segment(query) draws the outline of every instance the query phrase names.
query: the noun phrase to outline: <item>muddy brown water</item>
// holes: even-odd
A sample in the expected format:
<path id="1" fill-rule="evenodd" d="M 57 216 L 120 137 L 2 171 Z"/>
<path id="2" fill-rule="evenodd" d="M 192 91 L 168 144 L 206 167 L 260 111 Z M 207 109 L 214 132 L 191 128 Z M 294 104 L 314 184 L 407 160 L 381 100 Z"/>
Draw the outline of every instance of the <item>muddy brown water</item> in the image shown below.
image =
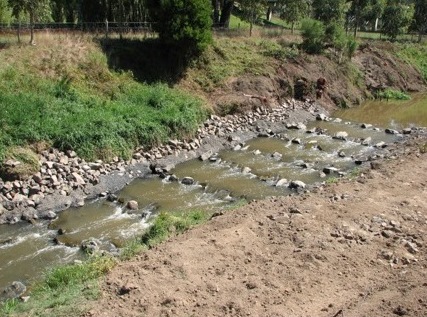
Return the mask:
<path id="1" fill-rule="evenodd" d="M 404 125 L 427 125 L 427 95 L 414 99 L 412 104 L 404 102 L 405 112 L 401 112 L 401 108 L 391 111 L 394 104 L 381 102 L 370 103 L 360 108 L 340 111 L 335 114 L 345 120 L 338 122 L 313 122 L 308 125 L 308 129 L 316 127 L 328 130 L 325 134 L 309 134 L 304 131 L 294 130 L 284 130 L 280 138 L 258 138 L 248 141 L 242 149 L 221 151 L 216 162 L 193 160 L 180 164 L 172 171 L 178 178 L 193 177 L 196 183 L 190 186 L 152 176 L 136 180 L 117 194 L 125 201 L 136 200 L 140 206 L 138 211 L 130 212 L 121 204 L 101 199 L 87 203 L 83 208 L 72 208 L 60 213 L 58 218 L 49 225 L 42 222 L 35 225 L 21 224 L 0 226 L 0 289 L 17 280 L 27 284 L 33 280 L 38 279 L 47 268 L 85 258 L 79 247 L 82 241 L 93 237 L 99 240 L 107 248 L 121 247 L 131 238 L 141 235 L 155 214 L 162 211 L 178 211 L 182 210 L 219 208 L 241 199 L 259 199 L 269 196 L 288 195 L 292 191 L 285 186 L 274 186 L 279 179 L 300 180 L 308 184 L 324 181 L 328 178 L 321 178 L 320 173 L 324 167 L 333 166 L 348 172 L 355 168 L 353 156 L 368 154 L 375 149 L 371 146 L 361 146 L 360 140 L 368 137 L 372 138 L 371 145 L 381 141 L 388 143 L 396 141 L 399 137 L 385 134 L 383 129 L 362 129 L 359 123 L 344 122 L 354 118 L 361 122 L 372 123 L 385 128 L 400 121 Z M 347 131 L 348 141 L 334 140 L 332 136 L 339 131 Z M 297 138 L 301 140 L 301 144 L 296 144 L 290 141 Z M 344 152 L 347 157 L 339 157 L 338 152 Z M 407 118 L 407 112 L 414 114 L 411 118 Z M 63 235 L 58 235 L 59 228 L 63 231 Z M 302 163 L 307 163 L 306 168 L 302 167 Z M 362 117 L 368 110 L 372 112 Z M 384 107 L 392 112 L 385 111 Z"/>

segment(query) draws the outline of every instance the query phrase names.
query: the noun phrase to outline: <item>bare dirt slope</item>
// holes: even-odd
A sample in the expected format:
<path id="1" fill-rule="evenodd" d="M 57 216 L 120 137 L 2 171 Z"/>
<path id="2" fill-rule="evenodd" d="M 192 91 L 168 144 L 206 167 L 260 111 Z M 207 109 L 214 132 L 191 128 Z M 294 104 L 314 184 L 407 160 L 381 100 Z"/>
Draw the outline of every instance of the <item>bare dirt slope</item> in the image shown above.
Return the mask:
<path id="1" fill-rule="evenodd" d="M 418 147 L 406 147 L 406 154 L 369 171 L 352 181 L 347 180 L 304 195 L 258 201 L 214 218 L 208 223 L 171 239 L 130 262 L 120 264 L 105 280 L 102 297 L 85 316 L 315 316 L 323 317 L 402 316 L 427 316 L 427 154 L 420 154 Z"/>

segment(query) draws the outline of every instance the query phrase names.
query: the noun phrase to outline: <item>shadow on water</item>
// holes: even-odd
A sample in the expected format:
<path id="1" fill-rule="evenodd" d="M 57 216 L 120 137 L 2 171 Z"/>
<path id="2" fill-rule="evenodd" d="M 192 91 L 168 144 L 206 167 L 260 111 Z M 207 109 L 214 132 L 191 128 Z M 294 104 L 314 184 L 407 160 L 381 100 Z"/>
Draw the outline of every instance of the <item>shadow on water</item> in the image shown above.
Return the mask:
<path id="1" fill-rule="evenodd" d="M 162 43 L 157 39 L 147 39 L 143 40 L 127 39 L 103 39 L 100 43 L 102 48 L 108 59 L 109 68 L 116 70 L 131 71 L 136 80 L 148 83 L 163 82 L 172 85 L 179 81 L 185 72 L 192 58 L 183 49 L 171 44 Z"/>

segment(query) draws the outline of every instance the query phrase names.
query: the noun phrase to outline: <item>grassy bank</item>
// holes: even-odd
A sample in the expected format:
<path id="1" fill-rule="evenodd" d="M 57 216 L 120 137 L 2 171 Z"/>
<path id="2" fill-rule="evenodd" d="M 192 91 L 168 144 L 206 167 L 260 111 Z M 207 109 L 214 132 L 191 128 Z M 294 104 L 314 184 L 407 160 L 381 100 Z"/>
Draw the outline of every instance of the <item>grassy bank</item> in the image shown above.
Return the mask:
<path id="1" fill-rule="evenodd" d="M 398 56 L 418 68 L 423 76 L 425 81 L 427 82 L 427 42 L 422 43 L 417 44 L 413 43 L 408 43 L 398 44 Z"/>
<path id="2" fill-rule="evenodd" d="M 96 158 L 107 159 L 117 155 L 127 158 L 136 146 L 150 146 L 163 142 L 169 138 L 189 136 L 193 133 L 206 114 L 202 101 L 179 90 L 170 88 L 162 84 L 148 85 L 135 81 L 130 72 L 114 72 L 109 69 L 107 57 L 103 53 L 98 44 L 88 37 L 46 35 L 38 38 L 38 45 L 34 47 L 30 46 L 13 44 L 0 51 L 0 121 L 0 159 L 4 159 L 9 149 L 16 146 L 24 147 L 42 143 L 64 150 L 72 149 L 85 158 L 92 159 Z"/>

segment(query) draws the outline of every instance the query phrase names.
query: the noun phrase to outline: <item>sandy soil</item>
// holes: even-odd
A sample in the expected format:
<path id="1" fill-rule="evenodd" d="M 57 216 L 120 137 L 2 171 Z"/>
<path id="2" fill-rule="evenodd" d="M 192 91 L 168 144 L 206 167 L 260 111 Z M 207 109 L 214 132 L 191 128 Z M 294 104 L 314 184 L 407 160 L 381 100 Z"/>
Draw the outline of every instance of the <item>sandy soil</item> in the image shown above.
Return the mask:
<path id="1" fill-rule="evenodd" d="M 257 201 L 214 218 L 206 224 L 175 237 L 129 262 L 123 263 L 107 276 L 102 286 L 103 296 L 84 316 L 312 316 L 320 317 L 405 316 L 427 316 L 427 250 L 426 246 L 427 216 L 427 154 L 421 154 L 417 145 L 403 147 L 405 154 L 366 171 L 354 180 L 345 180 L 303 195 Z M 425 139 L 417 141 L 425 143 Z"/>

